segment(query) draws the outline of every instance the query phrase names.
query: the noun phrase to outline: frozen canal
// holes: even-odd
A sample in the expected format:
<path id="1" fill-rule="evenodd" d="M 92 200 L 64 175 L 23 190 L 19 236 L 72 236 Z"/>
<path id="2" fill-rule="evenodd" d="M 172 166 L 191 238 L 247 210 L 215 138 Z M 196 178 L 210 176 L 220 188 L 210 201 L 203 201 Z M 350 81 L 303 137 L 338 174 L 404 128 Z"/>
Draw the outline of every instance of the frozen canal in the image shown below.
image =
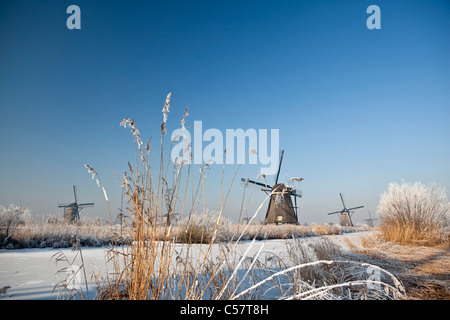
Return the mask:
<path id="1" fill-rule="evenodd" d="M 27 300 L 54 300 L 58 298 L 58 290 L 53 291 L 55 284 L 66 278 L 69 271 L 64 269 L 68 267 L 68 263 L 60 262 L 56 265 L 54 255 L 62 252 L 74 266 L 81 266 L 80 255 L 76 256 L 76 251 L 72 251 L 71 248 L 59 249 L 47 248 L 41 249 L 0 250 L 0 300 L 8 299 Z M 89 287 L 89 295 L 92 299 L 96 294 L 91 279 L 96 274 L 105 274 L 106 270 L 106 250 L 102 247 L 97 248 L 82 248 L 83 257 L 86 268 L 87 278 L 91 283 Z M 286 249 L 285 240 L 269 240 L 265 241 L 256 241 L 250 251 L 249 255 L 253 255 L 264 245 L 263 251 L 282 256 Z M 358 240 L 361 234 L 368 234 L 364 232 L 356 234 L 345 234 L 326 237 L 346 250 L 346 245 L 344 239 Z M 240 257 L 250 244 L 249 240 L 239 245 L 237 257 Z M 307 237 L 303 241 L 314 241 L 324 237 Z M 182 244 L 177 244 L 177 250 L 181 250 L 183 246 Z M 81 286 L 85 288 L 84 280 L 82 280 Z"/>

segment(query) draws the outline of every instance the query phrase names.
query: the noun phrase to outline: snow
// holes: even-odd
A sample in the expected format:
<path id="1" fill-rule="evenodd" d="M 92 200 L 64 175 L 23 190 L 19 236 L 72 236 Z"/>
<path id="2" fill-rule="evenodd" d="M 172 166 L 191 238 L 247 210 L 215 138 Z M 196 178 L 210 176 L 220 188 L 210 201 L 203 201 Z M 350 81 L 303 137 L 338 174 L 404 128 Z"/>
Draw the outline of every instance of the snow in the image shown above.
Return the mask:
<path id="1" fill-rule="evenodd" d="M 63 252 L 71 262 L 75 257 L 77 253 L 69 249 L 57 249 L 47 248 L 45 249 L 0 250 L 0 289 L 4 288 L 5 293 L 0 296 L 0 300 L 4 299 L 25 300 L 53 300 L 58 298 L 58 291 L 53 289 L 55 284 L 62 279 L 57 271 L 69 266 L 67 263 L 55 263 L 54 255 L 59 252 Z M 87 269 L 89 273 L 97 272 L 100 270 L 105 270 L 105 248 L 83 248 L 82 250 Z M 74 262 L 75 265 L 81 265 L 78 258 Z"/>
<path id="2" fill-rule="evenodd" d="M 54 290 L 55 284 L 67 277 L 69 263 L 62 261 L 55 264 L 56 254 L 63 253 L 74 267 L 82 265 L 80 255 L 68 248 L 67 249 L 39 248 L 37 249 L 5 250 L 0 250 L 0 300 L 53 300 L 58 299 L 58 290 Z M 96 274 L 103 274 L 107 273 L 106 257 L 107 247 L 88 248 L 83 247 L 82 252 L 89 285 L 89 298 L 95 298 L 95 292 L 92 277 Z M 268 240 L 266 241 L 256 241 L 247 254 L 249 256 L 254 256 L 264 245 L 262 254 L 269 253 L 281 256 L 286 252 L 285 240 Z M 350 239 L 355 245 L 361 236 L 367 232 L 344 234 L 325 237 L 338 245 L 344 250 L 348 250 L 345 239 Z M 251 241 L 245 241 L 239 244 L 236 257 L 240 257 L 250 247 Z M 324 237 L 306 237 L 304 241 L 315 241 Z M 177 244 L 176 250 L 182 251 L 184 244 Z M 84 280 L 81 280 L 80 287 L 85 288 Z M 197 245 L 199 249 L 201 245 Z"/>

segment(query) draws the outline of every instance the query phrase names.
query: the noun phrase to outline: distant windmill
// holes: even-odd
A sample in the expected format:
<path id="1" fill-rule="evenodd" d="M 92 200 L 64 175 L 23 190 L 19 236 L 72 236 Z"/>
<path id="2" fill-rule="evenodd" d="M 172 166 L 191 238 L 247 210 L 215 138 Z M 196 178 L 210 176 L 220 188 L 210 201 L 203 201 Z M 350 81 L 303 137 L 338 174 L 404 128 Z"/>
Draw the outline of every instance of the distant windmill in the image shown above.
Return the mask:
<path id="1" fill-rule="evenodd" d="M 352 220 L 351 219 L 351 215 L 354 213 L 350 211 L 362 208 L 365 206 L 360 206 L 347 209 L 346 207 L 341 193 L 340 192 L 340 197 L 344 208 L 342 210 L 329 213 L 328 214 L 328 215 L 335 214 L 339 214 L 340 216 L 340 225 L 343 226 L 353 226 Z"/>
<path id="2" fill-rule="evenodd" d="M 75 222 L 80 219 L 79 211 L 80 211 L 85 207 L 93 207 L 95 203 L 80 203 L 79 205 L 77 201 L 76 186 L 73 186 L 74 196 L 74 200 L 76 200 L 72 203 L 66 204 L 60 204 L 59 203 L 58 208 L 64 208 L 64 221 L 68 223 L 72 223 Z"/>
<path id="3" fill-rule="evenodd" d="M 378 220 L 379 219 L 372 219 L 370 212 L 369 210 L 369 219 L 365 219 L 363 220 L 368 222 L 368 226 L 370 227 L 374 227 L 373 221 Z"/>
<path id="4" fill-rule="evenodd" d="M 281 154 L 280 158 L 278 171 L 275 179 L 275 183 L 273 187 L 269 185 L 248 179 L 242 178 L 242 184 L 246 187 L 250 184 L 263 191 L 271 194 L 265 218 L 265 224 L 298 224 L 297 203 L 297 198 L 302 197 L 301 193 L 297 193 L 296 189 L 289 187 L 282 183 L 279 184 L 278 181 L 284 150 L 281 150 Z M 293 197 L 295 205 L 293 205 L 291 197 Z M 303 178 L 299 178 L 298 181 L 304 180 Z"/>

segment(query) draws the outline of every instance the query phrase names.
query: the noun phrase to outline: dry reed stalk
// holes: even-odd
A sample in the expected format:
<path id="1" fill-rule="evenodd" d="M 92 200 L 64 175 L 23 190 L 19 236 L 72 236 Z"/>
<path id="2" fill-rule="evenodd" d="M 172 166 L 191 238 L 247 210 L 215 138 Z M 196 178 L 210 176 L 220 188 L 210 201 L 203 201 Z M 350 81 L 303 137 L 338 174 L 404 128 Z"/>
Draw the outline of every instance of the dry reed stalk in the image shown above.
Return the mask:
<path id="1" fill-rule="evenodd" d="M 397 297 L 403 297 L 405 291 L 403 286 L 400 281 L 387 271 L 377 266 L 366 263 L 361 263 L 353 261 L 339 261 L 320 260 L 316 261 L 293 266 L 275 273 L 243 291 L 237 295 L 231 297 L 231 300 L 235 300 L 238 298 L 259 287 L 265 283 L 274 279 L 275 278 L 293 271 L 301 269 L 324 264 L 329 265 L 338 263 L 359 265 L 363 267 L 371 267 L 388 275 L 393 280 L 395 287 L 383 282 L 369 280 L 353 281 L 331 285 L 313 289 L 290 296 L 288 299 L 292 299 L 304 297 L 307 297 L 311 298 L 315 296 L 317 292 L 323 292 L 331 290 L 335 288 L 364 284 L 374 284 L 381 285 L 392 290 L 392 293 Z"/>
<path id="2" fill-rule="evenodd" d="M 129 299 L 156 299 L 169 296 L 173 297 L 178 296 L 174 288 L 169 287 L 174 278 L 171 264 L 174 254 L 174 245 L 177 241 L 180 234 L 179 225 L 177 230 L 173 230 L 174 224 L 169 222 L 169 217 L 177 203 L 180 190 L 183 164 L 174 166 L 174 175 L 170 187 L 167 179 L 170 163 L 163 167 L 164 153 L 164 136 L 167 132 L 165 127 L 170 105 L 170 93 L 166 99 L 163 110 L 163 121 L 161 127 L 161 149 L 159 173 L 156 186 L 153 185 L 148 157 L 149 147 L 146 155 L 141 147 L 140 136 L 134 120 L 124 119 L 121 125 L 131 127 L 136 147 L 136 164 L 134 169 L 129 165 L 130 175 L 125 174 L 122 183 L 124 190 L 124 194 L 128 197 L 132 216 L 132 236 L 133 242 L 127 253 L 122 255 L 125 266 L 123 270 L 115 270 L 114 274 L 119 274 L 124 284 Z M 220 204 L 217 218 L 210 240 L 205 227 L 200 230 L 200 243 L 207 241 L 206 253 L 199 251 L 197 258 L 198 263 L 188 263 L 182 273 L 185 292 L 184 298 L 201 298 L 205 292 L 201 287 L 200 275 L 207 265 L 211 250 L 216 238 L 224 206 L 229 192 Z M 202 171 L 188 216 L 190 222 L 194 208 L 200 204 L 200 199 L 203 198 L 202 220 L 206 220 L 205 189 L 204 175 Z M 186 192 L 190 182 L 194 190 L 194 179 L 189 166 L 182 206 L 182 216 L 185 208 Z M 169 189 L 171 193 L 168 200 L 168 221 L 162 221 L 164 195 Z M 187 115 L 187 107 L 182 120 L 182 127 L 184 127 L 184 120 Z M 191 248 L 188 242 L 187 251 L 189 256 Z M 156 234 L 161 233 L 161 222 L 163 234 L 162 238 Z M 187 242 L 191 240 L 191 233 L 186 238 Z M 108 288 L 114 287 L 108 284 Z M 189 233 L 194 229 L 190 228 Z M 198 192 L 200 188 L 202 192 Z M 214 270 L 211 274 L 215 274 Z"/>
<path id="3" fill-rule="evenodd" d="M 389 222 L 384 222 L 380 224 L 380 235 L 385 241 L 389 241 L 413 245 L 424 245 L 435 246 L 448 241 L 448 234 L 438 225 L 430 225 L 424 226 L 423 224 L 419 227 L 415 222 L 405 222 L 391 221 Z"/>

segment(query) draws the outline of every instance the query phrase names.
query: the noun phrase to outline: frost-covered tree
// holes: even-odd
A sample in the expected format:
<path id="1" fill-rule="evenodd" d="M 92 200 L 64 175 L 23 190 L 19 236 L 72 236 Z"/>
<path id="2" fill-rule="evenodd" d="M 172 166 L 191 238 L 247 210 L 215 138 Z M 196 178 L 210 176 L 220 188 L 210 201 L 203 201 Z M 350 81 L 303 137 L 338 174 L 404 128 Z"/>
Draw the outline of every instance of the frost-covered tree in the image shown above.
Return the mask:
<path id="1" fill-rule="evenodd" d="M 11 236 L 14 230 L 18 225 L 27 221 L 31 219 L 30 213 L 32 212 L 29 209 L 22 206 L 18 206 L 10 203 L 9 207 L 5 207 L 0 204 L 0 235 L 2 240 Z"/>
<path id="2" fill-rule="evenodd" d="M 384 237 L 388 240 L 404 242 L 422 242 L 423 244 L 441 242 L 447 237 L 446 230 L 449 222 L 450 204 L 447 197 L 445 188 L 434 185 L 426 186 L 419 182 L 413 184 L 404 182 L 400 185 L 395 183 L 390 183 L 387 191 L 381 195 L 377 210 L 378 215 L 380 218 L 380 229 Z"/>

